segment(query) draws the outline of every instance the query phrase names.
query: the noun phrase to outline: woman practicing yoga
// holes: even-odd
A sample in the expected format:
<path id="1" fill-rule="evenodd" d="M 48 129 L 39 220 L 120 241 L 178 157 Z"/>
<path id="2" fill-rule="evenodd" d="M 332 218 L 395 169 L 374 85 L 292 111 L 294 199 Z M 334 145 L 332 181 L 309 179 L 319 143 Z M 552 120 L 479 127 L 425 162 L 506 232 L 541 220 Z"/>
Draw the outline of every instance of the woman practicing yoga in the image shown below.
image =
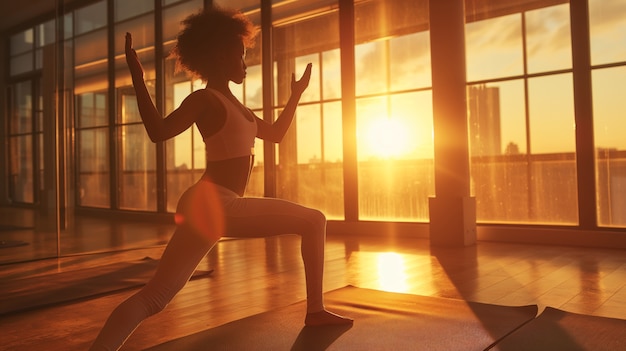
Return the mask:
<path id="1" fill-rule="evenodd" d="M 176 136 L 195 123 L 205 142 L 207 166 L 203 177 L 180 197 L 175 216 L 176 230 L 165 249 L 154 277 L 138 292 L 119 305 L 111 314 L 93 344 L 90 350 L 117 350 L 144 319 L 161 311 L 187 282 L 200 261 L 222 236 L 246 238 L 285 234 L 297 234 L 301 236 L 301 252 L 305 269 L 307 300 L 306 325 L 350 324 L 352 320 L 327 311 L 323 302 L 323 278 L 326 218 L 322 212 L 280 199 L 243 197 L 253 163 L 253 146 L 256 137 L 275 143 L 280 142 L 290 126 L 300 97 L 309 84 L 311 69 L 310 63 L 299 81 L 292 73 L 291 95 L 283 111 L 274 123 L 268 123 L 257 117 L 234 97 L 229 88 L 229 82 L 242 83 L 246 74 L 245 49 L 252 46 L 258 29 L 240 12 L 214 8 L 208 8 L 185 19 L 173 52 L 180 66 L 206 82 L 206 88 L 191 93 L 176 110 L 163 119 L 155 107 L 145 85 L 143 68 L 132 45 L 132 35 L 126 34 L 126 58 L 136 94 L 140 114 L 150 139 L 156 143 Z"/>

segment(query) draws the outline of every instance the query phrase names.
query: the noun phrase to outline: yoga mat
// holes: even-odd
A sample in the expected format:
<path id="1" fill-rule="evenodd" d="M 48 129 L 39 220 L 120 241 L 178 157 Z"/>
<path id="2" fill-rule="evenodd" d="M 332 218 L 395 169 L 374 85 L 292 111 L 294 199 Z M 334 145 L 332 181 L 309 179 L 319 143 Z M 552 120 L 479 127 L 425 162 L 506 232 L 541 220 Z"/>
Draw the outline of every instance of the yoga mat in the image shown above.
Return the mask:
<path id="1" fill-rule="evenodd" d="M 565 350 L 570 351 L 580 351 L 584 350 L 595 351 L 607 351 L 626 350 L 626 320 L 578 314 L 547 307 L 538 317 L 502 340 L 496 344 L 493 350 L 506 351 L 526 350 L 541 351 Z"/>
<path id="2" fill-rule="evenodd" d="M 468 302 L 459 300 L 385 292 L 349 286 L 327 293 L 325 299 L 326 307 L 333 311 L 354 318 L 354 325 L 347 326 L 304 327 L 303 322 L 305 316 L 306 306 L 304 301 L 285 307 L 232 322 L 198 333 L 164 343 L 148 349 L 152 351 L 173 351 L 226 350 L 230 351 L 263 350 L 273 351 L 288 350 L 395 350 L 461 351 L 483 350 L 516 328 L 534 318 L 537 312 L 537 306 L 508 307 Z"/>
<path id="3" fill-rule="evenodd" d="M 159 261 L 148 257 L 134 262 L 121 262 L 89 268 L 50 274 L 34 277 L 0 281 L 0 315 L 22 311 L 84 299 L 97 297 L 116 292 L 145 285 L 154 273 Z M 195 271 L 191 279 L 206 276 L 213 271 Z"/>

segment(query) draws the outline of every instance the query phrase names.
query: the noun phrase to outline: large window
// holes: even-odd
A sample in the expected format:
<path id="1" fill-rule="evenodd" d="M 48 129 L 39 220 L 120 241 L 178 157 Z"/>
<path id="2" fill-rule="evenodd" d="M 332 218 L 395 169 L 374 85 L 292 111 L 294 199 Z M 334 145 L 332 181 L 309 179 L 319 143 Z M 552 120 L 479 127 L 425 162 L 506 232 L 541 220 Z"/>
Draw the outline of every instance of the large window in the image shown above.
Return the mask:
<path id="1" fill-rule="evenodd" d="M 598 222 L 599 226 L 626 227 L 626 162 L 626 98 L 626 46 L 622 44 L 626 42 L 626 2 L 611 0 L 589 0 L 590 19 L 590 31 L 591 61 L 593 66 L 592 77 L 595 154 L 596 158 L 596 182 Z"/>
<path id="2" fill-rule="evenodd" d="M 472 185 L 477 204 L 477 220 L 484 222 L 498 222 L 578 224 L 573 87 L 570 30 L 569 4 L 538 8 L 510 7 L 505 3 L 498 3 L 498 9 L 474 7 L 467 17 L 480 19 L 466 24 L 467 76 L 469 84 L 467 92 Z M 482 19 L 490 10 L 502 12 L 503 16 Z"/>
<path id="3" fill-rule="evenodd" d="M 332 10 L 333 0 L 315 4 L 306 1 L 305 7 L 317 15 L 298 20 L 298 11 L 302 10 L 296 2 L 275 8 L 274 15 L 273 49 L 274 65 L 274 97 L 277 115 L 286 103 L 290 95 L 290 83 L 292 72 L 300 78 L 309 62 L 313 64 L 310 84 L 302 97 L 293 123 L 287 135 L 279 145 L 276 159 L 277 175 L 277 196 L 322 210 L 330 219 L 344 219 L 343 186 L 343 156 L 341 98 L 341 82 L 339 54 L 339 17 L 336 9 Z"/>
<path id="4" fill-rule="evenodd" d="M 35 143 L 41 131 L 41 127 L 34 123 L 34 104 L 35 100 L 31 81 L 25 81 L 13 85 L 11 100 L 12 113 L 9 120 L 10 180 L 10 195 L 13 201 L 17 202 L 30 203 L 34 202 L 35 198 L 35 161 L 34 156 L 36 148 Z"/>
<path id="5" fill-rule="evenodd" d="M 156 82 L 156 71 L 155 62 L 159 62 L 160 58 L 156 57 L 155 40 L 154 1 L 133 1 L 133 6 L 128 8 L 128 1 L 116 0 L 115 5 L 115 18 L 116 22 L 114 27 L 115 61 L 116 111 L 114 133 L 116 149 L 115 159 L 117 172 L 117 204 L 120 209 L 157 211 L 157 196 L 156 147 L 148 137 L 138 112 L 134 89 L 128 87 L 131 83 L 129 74 L 124 55 L 125 32 L 132 33 L 134 47 L 138 54 L 143 65 L 146 84 L 152 92 L 152 99 L 157 103 L 155 90 Z"/>
<path id="6" fill-rule="evenodd" d="M 43 168 L 43 100 L 41 82 L 41 75 L 38 71 L 43 67 L 43 48 L 55 40 L 54 32 L 50 30 L 51 22 L 45 23 L 25 30 L 11 36 L 9 44 L 9 75 L 14 79 L 14 83 L 10 86 L 8 98 L 8 154 L 9 197 L 13 202 L 30 204 L 39 201 L 39 193 L 42 188 Z"/>
<path id="7" fill-rule="evenodd" d="M 108 54 L 107 49 L 108 43 L 106 26 L 107 12 L 106 1 L 101 1 L 74 11 L 74 91 L 76 104 L 75 115 L 77 166 L 77 202 L 78 206 L 109 208 L 111 199 L 110 194 L 111 183 L 110 140 L 109 95 L 108 91 L 107 58 Z"/>
<path id="8" fill-rule="evenodd" d="M 359 218 L 365 220 L 428 221 L 428 197 L 434 195 L 433 140 L 433 122 L 430 62 L 430 39 L 428 29 L 428 1 L 392 1 L 378 0 L 355 4 L 355 19 L 356 113 L 358 176 Z"/>
<path id="9" fill-rule="evenodd" d="M 278 145 L 255 144 L 255 164 L 246 195 L 280 197 L 322 210 L 332 220 L 428 222 L 428 198 L 435 196 L 432 94 L 428 0 L 380 0 L 354 1 L 353 7 L 336 0 L 272 1 L 269 24 L 271 43 L 263 43 L 260 33 L 255 47 L 246 51 L 247 77 L 243 84 L 230 86 L 235 96 L 262 118 L 276 118 L 289 98 L 291 74 L 301 75 L 309 62 L 313 64 L 311 81 L 285 139 Z M 478 222 L 593 226 L 595 218 L 599 227 L 626 227 L 626 149 L 624 121 L 626 102 L 626 34 L 626 2 L 622 0 L 588 0 L 589 38 L 591 68 L 580 67 L 580 39 L 572 36 L 580 27 L 578 14 L 588 8 L 567 0 L 467 1 L 465 30 L 467 105 L 472 196 L 476 198 Z M 60 88 L 50 81 L 50 58 L 63 57 L 66 101 L 71 118 L 57 117 L 69 128 L 64 145 L 70 150 L 65 163 L 75 179 L 76 206 L 156 212 L 173 212 L 181 193 L 200 177 L 206 164 L 203 139 L 195 127 L 162 144 L 151 143 L 137 114 L 136 99 L 124 57 L 124 32 L 131 32 L 143 67 L 148 88 L 158 109 L 166 114 L 177 108 L 185 97 L 205 85 L 177 71 L 169 55 L 183 19 L 205 6 L 205 0 L 98 0 L 81 2 L 62 16 L 46 20 L 8 34 L 6 143 L 8 196 L 13 203 L 37 204 L 45 193 L 52 150 L 46 144 L 55 111 L 47 111 L 45 104 L 53 100 L 46 94 Z M 216 5 L 241 9 L 258 25 L 262 25 L 260 0 L 213 0 Z M 592 112 L 579 113 L 580 76 L 587 72 L 591 78 L 587 99 Z M 578 190 L 595 188 L 595 213 L 578 203 L 592 196 Z M 594 128 L 586 139 L 575 123 L 587 120 Z M 353 47 L 340 47 L 353 28 Z M 595 184 L 579 184 L 579 179 L 594 179 Z M 355 16 L 341 16 L 347 7 Z M 353 53 L 355 62 L 341 62 Z"/>
<path id="10" fill-rule="evenodd" d="M 76 110 L 77 114 L 76 132 L 77 138 L 77 150 L 79 157 L 77 161 L 78 170 L 77 189 L 78 204 L 82 206 L 95 207 L 108 207 L 110 202 L 110 179 L 109 146 L 108 111 L 107 107 L 108 101 L 107 92 L 86 92 L 76 96 L 77 106 Z"/>

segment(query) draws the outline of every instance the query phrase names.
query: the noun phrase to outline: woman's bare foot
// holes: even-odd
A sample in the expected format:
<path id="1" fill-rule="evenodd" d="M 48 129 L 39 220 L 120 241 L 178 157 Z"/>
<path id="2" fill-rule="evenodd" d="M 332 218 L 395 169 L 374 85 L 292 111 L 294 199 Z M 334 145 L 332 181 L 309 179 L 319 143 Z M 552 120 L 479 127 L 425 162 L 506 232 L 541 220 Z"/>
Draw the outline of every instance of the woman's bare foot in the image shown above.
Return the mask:
<path id="1" fill-rule="evenodd" d="M 353 320 L 349 318 L 341 316 L 325 310 L 321 310 L 323 311 L 311 313 L 307 313 L 305 320 L 305 325 L 308 326 L 337 325 L 341 325 L 352 324 Z"/>

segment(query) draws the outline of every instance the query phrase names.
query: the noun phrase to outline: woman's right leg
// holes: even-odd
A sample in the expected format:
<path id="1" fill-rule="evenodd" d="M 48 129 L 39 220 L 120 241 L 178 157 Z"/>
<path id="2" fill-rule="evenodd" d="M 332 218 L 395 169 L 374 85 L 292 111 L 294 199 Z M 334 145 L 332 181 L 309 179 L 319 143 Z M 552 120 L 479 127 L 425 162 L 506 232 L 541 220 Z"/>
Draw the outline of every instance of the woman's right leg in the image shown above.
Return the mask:
<path id="1" fill-rule="evenodd" d="M 198 264 L 214 244 L 190 233 L 177 230 L 172 237 L 161 258 L 156 272 L 152 279 L 138 292 L 130 297 L 115 308 L 107 320 L 93 344 L 90 350 L 118 350 L 127 339 L 143 320 L 163 310 L 171 300 L 184 286 L 195 270 Z"/>
<path id="2" fill-rule="evenodd" d="M 130 297 L 118 306 L 110 315 L 90 350 L 117 350 L 133 332 L 144 319 L 161 311 L 182 288 L 187 282 L 195 270 L 198 264 L 219 239 L 223 230 L 222 224 L 223 220 L 221 206 L 217 200 L 215 192 L 204 184 L 196 184 L 181 197 L 177 211 L 177 228 L 164 251 L 154 276 L 140 291 Z"/>

